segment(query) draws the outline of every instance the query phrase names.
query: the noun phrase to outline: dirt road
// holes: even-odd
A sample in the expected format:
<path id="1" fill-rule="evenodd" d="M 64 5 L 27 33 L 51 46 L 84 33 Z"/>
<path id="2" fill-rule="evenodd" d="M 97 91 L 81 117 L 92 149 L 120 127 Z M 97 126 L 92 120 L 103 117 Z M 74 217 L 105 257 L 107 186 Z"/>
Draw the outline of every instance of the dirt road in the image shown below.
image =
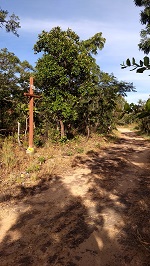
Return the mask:
<path id="1" fill-rule="evenodd" d="M 49 265 L 56 266 L 123 266 L 127 265 L 134 266 L 144 266 L 149 265 L 150 258 L 149 255 L 150 247 L 149 230 L 150 226 L 149 221 L 149 193 L 150 163 L 150 143 L 139 137 L 134 132 L 120 128 L 121 136 L 115 143 L 98 151 L 92 150 L 88 151 L 85 156 L 77 156 L 72 163 L 72 170 L 62 176 L 52 176 L 40 182 L 40 185 L 36 186 L 31 189 L 22 187 L 20 193 L 20 197 L 7 201 L 7 198 L 1 202 L 0 219 L 0 266 L 47 266 Z"/>

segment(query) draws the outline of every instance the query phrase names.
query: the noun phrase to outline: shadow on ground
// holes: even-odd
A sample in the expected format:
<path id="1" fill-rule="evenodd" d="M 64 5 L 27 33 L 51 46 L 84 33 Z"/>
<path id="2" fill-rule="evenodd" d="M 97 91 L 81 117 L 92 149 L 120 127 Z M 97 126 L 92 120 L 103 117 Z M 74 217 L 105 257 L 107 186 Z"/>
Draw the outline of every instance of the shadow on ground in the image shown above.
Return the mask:
<path id="1" fill-rule="evenodd" d="M 123 137 L 117 145 L 103 150 L 103 155 L 101 152 L 89 151 L 85 157 L 77 156 L 74 160 L 72 166 L 75 168 L 84 166 L 90 169 L 90 173 L 82 175 L 88 190 L 84 196 L 75 196 L 62 180 L 60 176 L 43 177 L 37 186 L 30 188 L 20 186 L 20 192 L 17 196 L 7 195 L 1 199 L 4 210 L 4 214 L 0 222 L 0 227 L 2 234 L 2 240 L 0 250 L 1 266 L 11 265 L 14 266 L 41 265 L 88 266 L 124 266 L 122 265 L 140 266 L 149 265 L 149 245 L 150 241 L 149 236 L 149 202 L 148 198 L 149 194 L 148 179 L 150 177 L 148 163 L 144 168 L 139 163 L 145 163 L 145 154 L 149 153 L 147 142 L 135 139 L 129 139 L 129 142 Z M 129 132 L 127 137 L 134 137 Z M 142 145 L 142 150 L 137 148 Z M 78 179 L 78 185 L 80 188 L 80 183 Z M 130 145 L 125 144 L 131 142 Z M 134 163 L 138 160 L 138 164 Z M 7 203 L 11 200 L 10 204 Z"/>

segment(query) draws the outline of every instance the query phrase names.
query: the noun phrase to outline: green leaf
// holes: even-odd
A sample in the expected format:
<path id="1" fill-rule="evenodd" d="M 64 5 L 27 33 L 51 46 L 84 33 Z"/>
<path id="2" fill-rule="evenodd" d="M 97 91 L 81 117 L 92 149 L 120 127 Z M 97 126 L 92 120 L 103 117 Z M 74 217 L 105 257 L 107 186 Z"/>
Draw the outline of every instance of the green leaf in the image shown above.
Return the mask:
<path id="1" fill-rule="evenodd" d="M 136 72 L 139 73 L 143 73 L 146 69 L 146 67 L 140 67 L 142 68 L 138 68 Z"/>
<path id="2" fill-rule="evenodd" d="M 144 66 L 143 65 L 143 61 L 141 59 L 140 61 L 140 67 Z"/>
<path id="3" fill-rule="evenodd" d="M 132 58 L 132 65 L 135 65 L 135 58 Z"/>
<path id="4" fill-rule="evenodd" d="M 144 59 L 144 65 L 147 67 L 149 67 L 149 57 L 145 56 Z"/>
<path id="5" fill-rule="evenodd" d="M 145 105 L 146 111 L 150 112 L 150 99 L 148 99 L 146 103 L 146 107 Z"/>
<path id="6" fill-rule="evenodd" d="M 126 61 L 127 66 L 131 66 L 131 63 L 129 57 Z"/>

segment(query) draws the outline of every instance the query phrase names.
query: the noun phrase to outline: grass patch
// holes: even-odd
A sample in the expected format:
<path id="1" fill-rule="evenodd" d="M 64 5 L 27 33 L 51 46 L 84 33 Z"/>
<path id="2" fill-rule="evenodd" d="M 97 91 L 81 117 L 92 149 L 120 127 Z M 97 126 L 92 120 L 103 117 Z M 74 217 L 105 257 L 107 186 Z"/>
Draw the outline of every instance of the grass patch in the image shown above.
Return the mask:
<path id="1" fill-rule="evenodd" d="M 89 150 L 93 150 L 99 152 L 104 146 L 108 145 L 108 140 L 103 136 L 97 134 L 93 134 L 87 141 L 87 138 L 83 136 L 77 136 L 76 138 L 62 142 L 53 143 L 50 141 L 47 142 L 44 147 L 40 147 L 36 148 L 35 152 L 32 156 L 26 153 L 26 147 L 24 148 L 17 145 L 19 144 L 11 138 L 6 138 L 2 140 L 0 150 L 0 166 L 1 170 L 0 185 L 0 190 L 5 191 L 9 190 L 13 193 L 16 193 L 15 190 L 17 191 L 16 187 L 21 184 L 25 186 L 36 185 L 38 181 L 45 178 L 48 180 L 50 176 L 55 175 L 59 176 L 72 169 L 72 164 L 74 157 L 80 155 L 78 154 L 86 155 Z"/>

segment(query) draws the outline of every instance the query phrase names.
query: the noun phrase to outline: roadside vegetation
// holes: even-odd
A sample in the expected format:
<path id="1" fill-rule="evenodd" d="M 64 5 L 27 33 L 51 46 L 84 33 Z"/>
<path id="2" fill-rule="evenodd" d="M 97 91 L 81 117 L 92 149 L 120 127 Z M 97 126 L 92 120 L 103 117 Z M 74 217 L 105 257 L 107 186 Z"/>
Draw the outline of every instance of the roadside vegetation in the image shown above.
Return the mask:
<path id="1" fill-rule="evenodd" d="M 69 172 L 74 166 L 74 159 L 77 158 L 81 159 L 83 155 L 84 156 L 90 151 L 98 152 L 102 149 L 118 139 L 117 132 L 118 131 L 114 131 L 114 133 L 108 134 L 92 134 L 88 140 L 86 136 L 79 135 L 75 138 L 64 142 L 47 140 L 44 145 L 39 147 L 35 147 L 35 151 L 32 155 L 26 153 L 27 146 L 26 142 L 20 146 L 18 145 L 18 141 L 17 137 L 13 136 L 5 137 L 1 137 L 0 162 L 1 178 L 0 182 L 0 186 L 2 201 L 9 193 L 9 198 L 12 194 L 16 198 L 22 187 L 33 187 L 42 182 L 48 181 L 56 176 Z"/>

